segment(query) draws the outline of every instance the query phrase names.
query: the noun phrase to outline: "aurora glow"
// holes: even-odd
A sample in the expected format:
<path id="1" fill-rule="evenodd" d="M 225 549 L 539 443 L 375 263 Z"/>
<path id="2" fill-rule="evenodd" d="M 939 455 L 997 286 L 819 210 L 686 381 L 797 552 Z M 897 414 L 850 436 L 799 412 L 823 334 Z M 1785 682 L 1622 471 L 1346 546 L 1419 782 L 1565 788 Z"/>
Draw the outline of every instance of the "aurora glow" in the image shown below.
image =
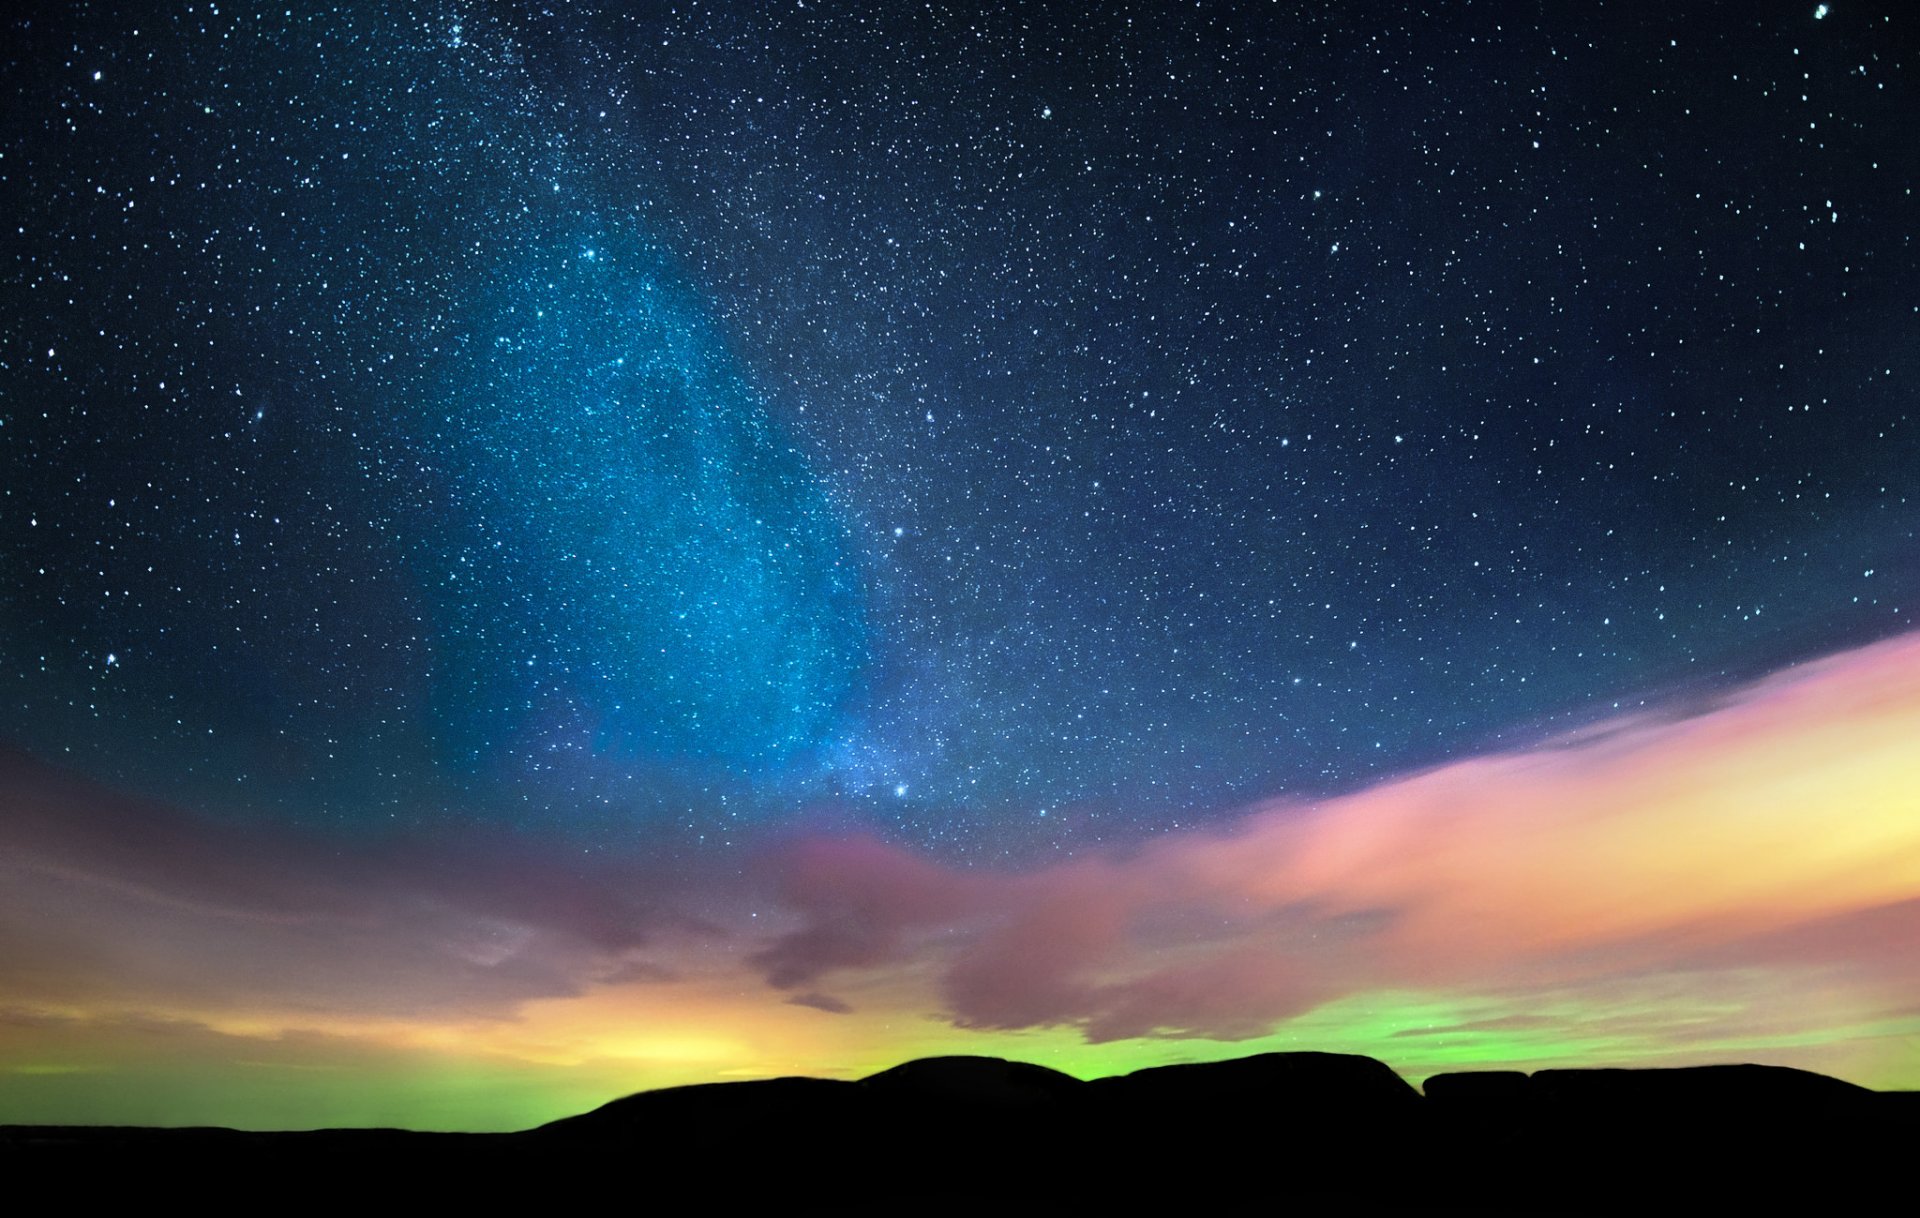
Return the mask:
<path id="1" fill-rule="evenodd" d="M 1888 1087 L 1920 1087 L 1920 455 L 1912 15 L 1894 4 L 1614 13 L 1601 6 L 1196 7 L 502 6 L 464 0 L 429 13 L 397 5 L 12 16 L 0 62 L 0 186 L 13 219 L 0 260 L 0 1121 L 521 1128 L 647 1086 L 795 1073 L 855 1077 L 918 1055 L 986 1052 L 1094 1074 L 1285 1047 L 1368 1053 L 1414 1078 L 1457 1067 L 1769 1061 Z"/>

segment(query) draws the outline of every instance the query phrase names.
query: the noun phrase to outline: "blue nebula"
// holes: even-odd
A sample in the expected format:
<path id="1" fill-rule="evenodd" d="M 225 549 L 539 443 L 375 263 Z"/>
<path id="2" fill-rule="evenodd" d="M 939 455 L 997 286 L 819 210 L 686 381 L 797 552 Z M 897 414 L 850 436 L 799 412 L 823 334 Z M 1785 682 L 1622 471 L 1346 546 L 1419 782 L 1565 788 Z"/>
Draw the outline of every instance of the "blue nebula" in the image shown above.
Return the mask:
<path id="1" fill-rule="evenodd" d="M 447 382 L 437 445 L 450 469 L 453 538 L 421 548 L 438 565 L 434 720 L 447 760 L 463 771 L 558 766 L 561 755 L 619 759 L 686 773 L 752 776 L 804 760 L 829 739 L 865 669 L 868 636 L 861 582 L 825 487 L 768 413 L 664 252 L 635 232 L 575 230 L 523 246 L 483 293 Z"/>

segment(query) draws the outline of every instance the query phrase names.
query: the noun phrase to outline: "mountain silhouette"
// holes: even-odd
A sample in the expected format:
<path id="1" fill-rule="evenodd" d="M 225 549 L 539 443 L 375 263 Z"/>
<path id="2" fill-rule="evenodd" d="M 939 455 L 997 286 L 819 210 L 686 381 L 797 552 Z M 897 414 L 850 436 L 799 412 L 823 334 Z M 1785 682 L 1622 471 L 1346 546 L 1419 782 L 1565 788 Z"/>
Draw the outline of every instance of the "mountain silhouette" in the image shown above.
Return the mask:
<path id="1" fill-rule="evenodd" d="M 908 1209 L 943 1196 L 1072 1204 L 1211 1206 L 1235 1197 L 1466 1210 L 1588 1211 L 1660 1204 L 1834 1204 L 1905 1183 L 1897 1176 L 1920 1130 L 1920 1095 L 1876 1092 L 1808 1071 L 1757 1065 L 1441 1073 L 1416 1090 L 1379 1060 L 1358 1056 L 1303 1051 L 1147 1069 L 1087 1082 L 1042 1066 L 981 1056 L 914 1060 L 854 1082 L 802 1077 L 684 1086 L 644 1092 L 520 1133 L 457 1135 L 369 1129 L 257 1134 L 230 1130 L 0 1126 L 0 1168 L 93 1181 L 216 1178 L 253 1189 L 263 1181 L 381 1179 L 500 1200 L 539 1193 L 555 1181 L 633 1172 L 650 1188 L 707 1189 L 726 1203 L 825 1201 Z"/>

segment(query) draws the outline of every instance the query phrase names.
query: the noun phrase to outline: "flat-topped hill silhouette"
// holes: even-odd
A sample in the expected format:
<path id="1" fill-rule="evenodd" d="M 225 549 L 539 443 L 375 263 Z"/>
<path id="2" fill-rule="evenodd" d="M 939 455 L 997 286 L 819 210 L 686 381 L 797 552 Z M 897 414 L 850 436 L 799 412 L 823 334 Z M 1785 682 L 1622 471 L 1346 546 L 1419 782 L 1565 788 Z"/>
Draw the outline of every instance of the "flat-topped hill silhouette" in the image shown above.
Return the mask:
<path id="1" fill-rule="evenodd" d="M 985 1057 L 922 1058 L 855 1081 L 800 1077 L 684 1086 L 644 1092 L 518 1134 L 452 1135 L 364 1129 L 293 1133 L 74 1127 L 0 1127 L 0 1162 L 13 1170 L 83 1171 L 126 1165 L 241 1174 L 311 1168 L 430 1173 L 443 1180 L 480 1170 L 497 1187 L 530 1186 L 550 1173 L 644 1165 L 650 1179 L 724 1180 L 731 1199 L 768 1199 L 833 1178 L 836 1196 L 920 1200 L 942 1194 L 1098 1199 L 1198 1198 L 1250 1187 L 1270 1195 L 1476 1209 L 1601 1207 L 1633 1195 L 1709 1200 L 1737 1196 L 1825 1198 L 1896 1181 L 1920 1127 L 1920 1102 L 1905 1093 L 1880 1093 L 1810 1072 L 1758 1065 L 1439 1074 L 1418 1091 L 1378 1060 L 1304 1051 L 1147 1069 L 1087 1082 L 1042 1066 Z"/>
<path id="2" fill-rule="evenodd" d="M 1284 1105 L 1297 1112 L 1364 1111 L 1375 1115 L 1406 1114 L 1418 1106 L 1421 1094 L 1385 1064 L 1369 1057 L 1319 1052 L 1266 1053 L 1227 1061 L 1152 1067 L 1087 1083 L 1102 1100 L 1127 1105 L 1180 1106 L 1201 1115 L 1244 1105 Z"/>
<path id="3" fill-rule="evenodd" d="M 1546 1069 L 1530 1075 L 1516 1071 L 1459 1072 L 1432 1076 L 1423 1085 L 1427 1100 L 1446 1109 L 1521 1112 L 1549 1108 L 1561 1114 L 1609 1111 L 1625 1106 L 1644 1110 L 1646 1119 L 1693 1118 L 1710 1111 L 1724 1119 L 1770 1119 L 1782 1110 L 1806 1115 L 1828 1111 L 1845 1113 L 1881 1094 L 1842 1080 L 1793 1068 L 1745 1064 L 1647 1069 Z"/>

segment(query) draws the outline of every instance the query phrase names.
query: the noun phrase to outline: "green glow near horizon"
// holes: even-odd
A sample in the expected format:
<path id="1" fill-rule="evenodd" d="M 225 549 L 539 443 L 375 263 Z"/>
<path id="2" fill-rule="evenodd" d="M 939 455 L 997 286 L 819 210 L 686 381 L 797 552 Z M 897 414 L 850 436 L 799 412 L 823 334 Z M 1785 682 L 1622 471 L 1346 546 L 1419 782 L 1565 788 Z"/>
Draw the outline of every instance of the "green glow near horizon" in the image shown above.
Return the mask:
<path id="1" fill-rule="evenodd" d="M 857 1078 L 914 1057 L 961 1053 L 1011 1057 L 1090 1078 L 1152 1066 L 1309 1049 L 1375 1056 L 1415 1083 L 1447 1070 L 1631 1065 L 1655 1066 L 1750 1060 L 1817 1070 L 1881 1089 L 1920 1089 L 1920 1016 L 1882 1017 L 1829 1028 L 1742 1033 L 1736 1020 L 1719 1033 L 1714 1021 L 1739 1012 L 1628 995 L 1606 1004 L 1548 995 L 1518 998 L 1389 991 L 1350 996 L 1307 1013 L 1253 1040 L 1145 1039 L 1089 1045 L 1070 1027 L 1013 1032 L 957 1030 L 933 1018 L 902 1020 L 886 1047 L 840 1065 L 827 1062 L 803 1072 Z M 699 1076 L 662 1077 L 660 1070 L 610 1058 L 562 1066 L 432 1051 L 365 1050 L 342 1038 L 307 1041 L 290 1036 L 258 1041 L 250 1057 L 247 1038 L 223 1038 L 229 1052 L 154 1053 L 151 1044 L 69 1045 L 59 1058 L 25 1059 L 0 1051 L 0 1123 L 203 1125 L 279 1129 L 355 1126 L 491 1132 L 531 1127 L 649 1087 L 699 1081 Z"/>

